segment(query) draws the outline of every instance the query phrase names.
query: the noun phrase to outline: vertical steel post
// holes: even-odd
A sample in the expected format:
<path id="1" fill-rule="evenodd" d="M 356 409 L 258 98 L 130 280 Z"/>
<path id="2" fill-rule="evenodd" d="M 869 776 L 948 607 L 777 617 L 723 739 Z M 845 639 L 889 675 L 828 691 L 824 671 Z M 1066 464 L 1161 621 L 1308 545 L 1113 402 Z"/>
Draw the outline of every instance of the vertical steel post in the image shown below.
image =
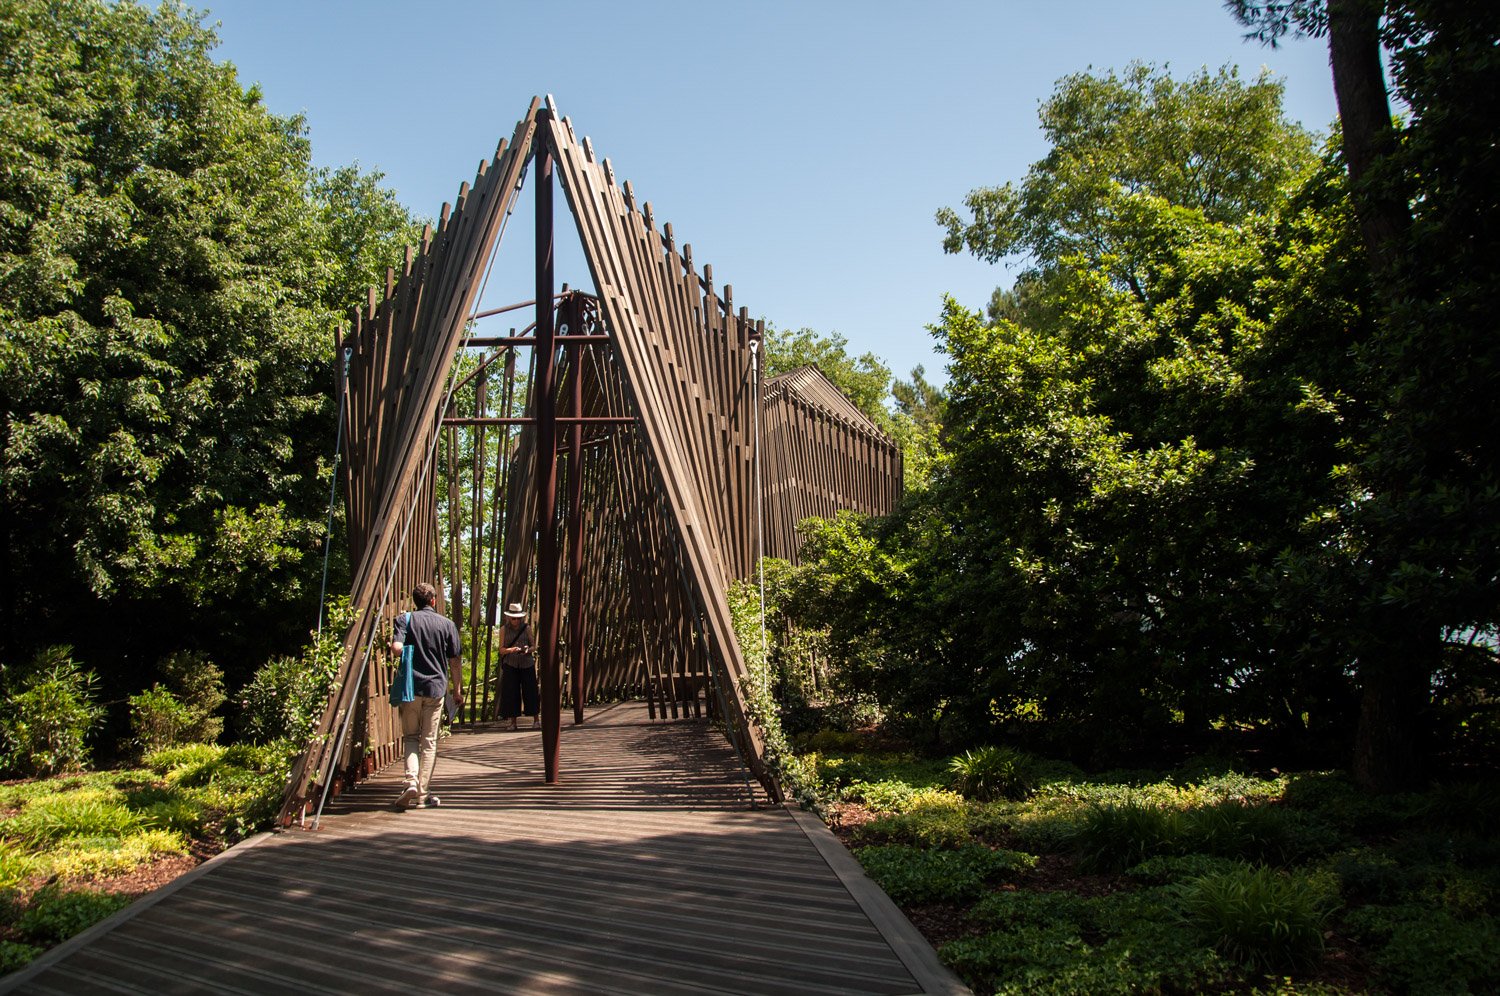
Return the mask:
<path id="1" fill-rule="evenodd" d="M 537 382 L 536 467 L 540 490 L 537 518 L 538 655 L 545 780 L 549 784 L 557 783 L 560 730 L 560 681 L 558 651 L 559 624 L 558 590 L 556 426 L 557 394 L 553 295 L 554 279 L 553 232 L 553 156 L 544 134 L 550 126 L 550 111 L 542 110 L 538 115 L 539 125 L 534 164 L 537 183 L 535 233 L 536 271 L 536 340 Z"/>
<path id="2" fill-rule="evenodd" d="M 575 725 L 584 722 L 584 677 L 585 673 L 583 586 L 582 431 L 582 422 L 576 421 L 570 426 L 568 479 L 569 489 L 568 509 L 569 581 L 569 642 L 571 662 L 571 690 Z M 577 343 L 569 348 L 572 412 L 575 419 L 583 417 L 583 344 Z M 575 295 L 567 300 L 564 311 L 571 333 L 583 333 L 583 309 L 581 299 Z"/>

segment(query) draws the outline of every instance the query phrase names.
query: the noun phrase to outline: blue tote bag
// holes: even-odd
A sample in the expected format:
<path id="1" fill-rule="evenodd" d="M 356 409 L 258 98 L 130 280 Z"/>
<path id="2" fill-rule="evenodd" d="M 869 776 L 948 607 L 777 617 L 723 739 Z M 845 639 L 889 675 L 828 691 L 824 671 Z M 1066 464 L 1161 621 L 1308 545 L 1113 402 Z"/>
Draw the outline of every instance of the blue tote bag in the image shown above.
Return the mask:
<path id="1" fill-rule="evenodd" d="M 402 647 L 400 661 L 390 687 L 389 702 L 395 707 L 415 699 L 413 669 L 414 647 L 412 629 L 412 613 L 407 611 L 405 636 Z"/>

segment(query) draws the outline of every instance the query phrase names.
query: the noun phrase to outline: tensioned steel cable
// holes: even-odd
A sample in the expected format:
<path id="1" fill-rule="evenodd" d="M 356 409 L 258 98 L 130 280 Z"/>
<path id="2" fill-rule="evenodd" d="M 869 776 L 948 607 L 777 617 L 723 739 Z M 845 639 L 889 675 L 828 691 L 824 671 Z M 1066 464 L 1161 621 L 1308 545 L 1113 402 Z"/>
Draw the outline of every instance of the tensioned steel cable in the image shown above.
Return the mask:
<path id="1" fill-rule="evenodd" d="M 322 575 L 315 640 L 320 640 L 325 611 L 333 519 L 337 492 L 337 474 L 341 455 L 348 373 L 353 350 L 346 346 L 343 351 L 344 374 L 341 379 L 338 402 L 338 426 L 336 432 L 336 441 L 331 470 L 330 497 L 326 522 Z"/>

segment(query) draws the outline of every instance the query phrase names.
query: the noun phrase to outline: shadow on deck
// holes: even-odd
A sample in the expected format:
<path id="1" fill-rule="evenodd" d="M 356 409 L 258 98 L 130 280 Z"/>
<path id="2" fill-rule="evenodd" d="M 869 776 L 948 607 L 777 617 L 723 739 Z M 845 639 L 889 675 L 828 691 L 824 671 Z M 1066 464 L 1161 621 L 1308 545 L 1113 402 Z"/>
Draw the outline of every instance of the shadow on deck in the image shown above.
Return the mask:
<path id="1" fill-rule="evenodd" d="M 798 811 L 749 804 L 751 786 L 721 735 L 703 723 L 647 723 L 643 705 L 601 708 L 585 725 L 563 727 L 560 784 L 543 785 L 539 734 L 488 729 L 461 732 L 445 740 L 431 789 L 442 797 L 441 808 L 397 813 L 391 805 L 400 779 L 394 766 L 331 803 L 318 832 L 295 830 L 252 838 L 0 982 L 0 992 L 53 993 L 312 993 L 389 992 L 894 994 L 967 991 L 939 963 L 933 951 L 820 822 Z"/>

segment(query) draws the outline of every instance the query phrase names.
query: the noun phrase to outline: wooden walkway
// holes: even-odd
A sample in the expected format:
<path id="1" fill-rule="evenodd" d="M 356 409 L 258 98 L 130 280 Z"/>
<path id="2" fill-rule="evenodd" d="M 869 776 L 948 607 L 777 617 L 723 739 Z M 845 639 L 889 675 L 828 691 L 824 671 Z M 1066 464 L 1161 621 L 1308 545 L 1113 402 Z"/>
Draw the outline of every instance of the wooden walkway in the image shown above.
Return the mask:
<path id="1" fill-rule="evenodd" d="M 400 779 L 393 767 L 332 804 L 318 832 L 296 830 L 253 837 L 0 982 L 0 993 L 326 993 L 381 992 L 908 994 L 967 992 L 894 905 L 868 880 L 836 838 L 812 816 L 780 807 L 753 809 L 742 769 L 720 734 L 701 723 L 648 723 L 643 705 L 631 703 L 600 709 L 582 726 L 563 729 L 561 784 L 544 786 L 539 734 L 482 729 L 445 739 L 432 787 L 442 807 L 397 813 L 391 805 Z"/>

